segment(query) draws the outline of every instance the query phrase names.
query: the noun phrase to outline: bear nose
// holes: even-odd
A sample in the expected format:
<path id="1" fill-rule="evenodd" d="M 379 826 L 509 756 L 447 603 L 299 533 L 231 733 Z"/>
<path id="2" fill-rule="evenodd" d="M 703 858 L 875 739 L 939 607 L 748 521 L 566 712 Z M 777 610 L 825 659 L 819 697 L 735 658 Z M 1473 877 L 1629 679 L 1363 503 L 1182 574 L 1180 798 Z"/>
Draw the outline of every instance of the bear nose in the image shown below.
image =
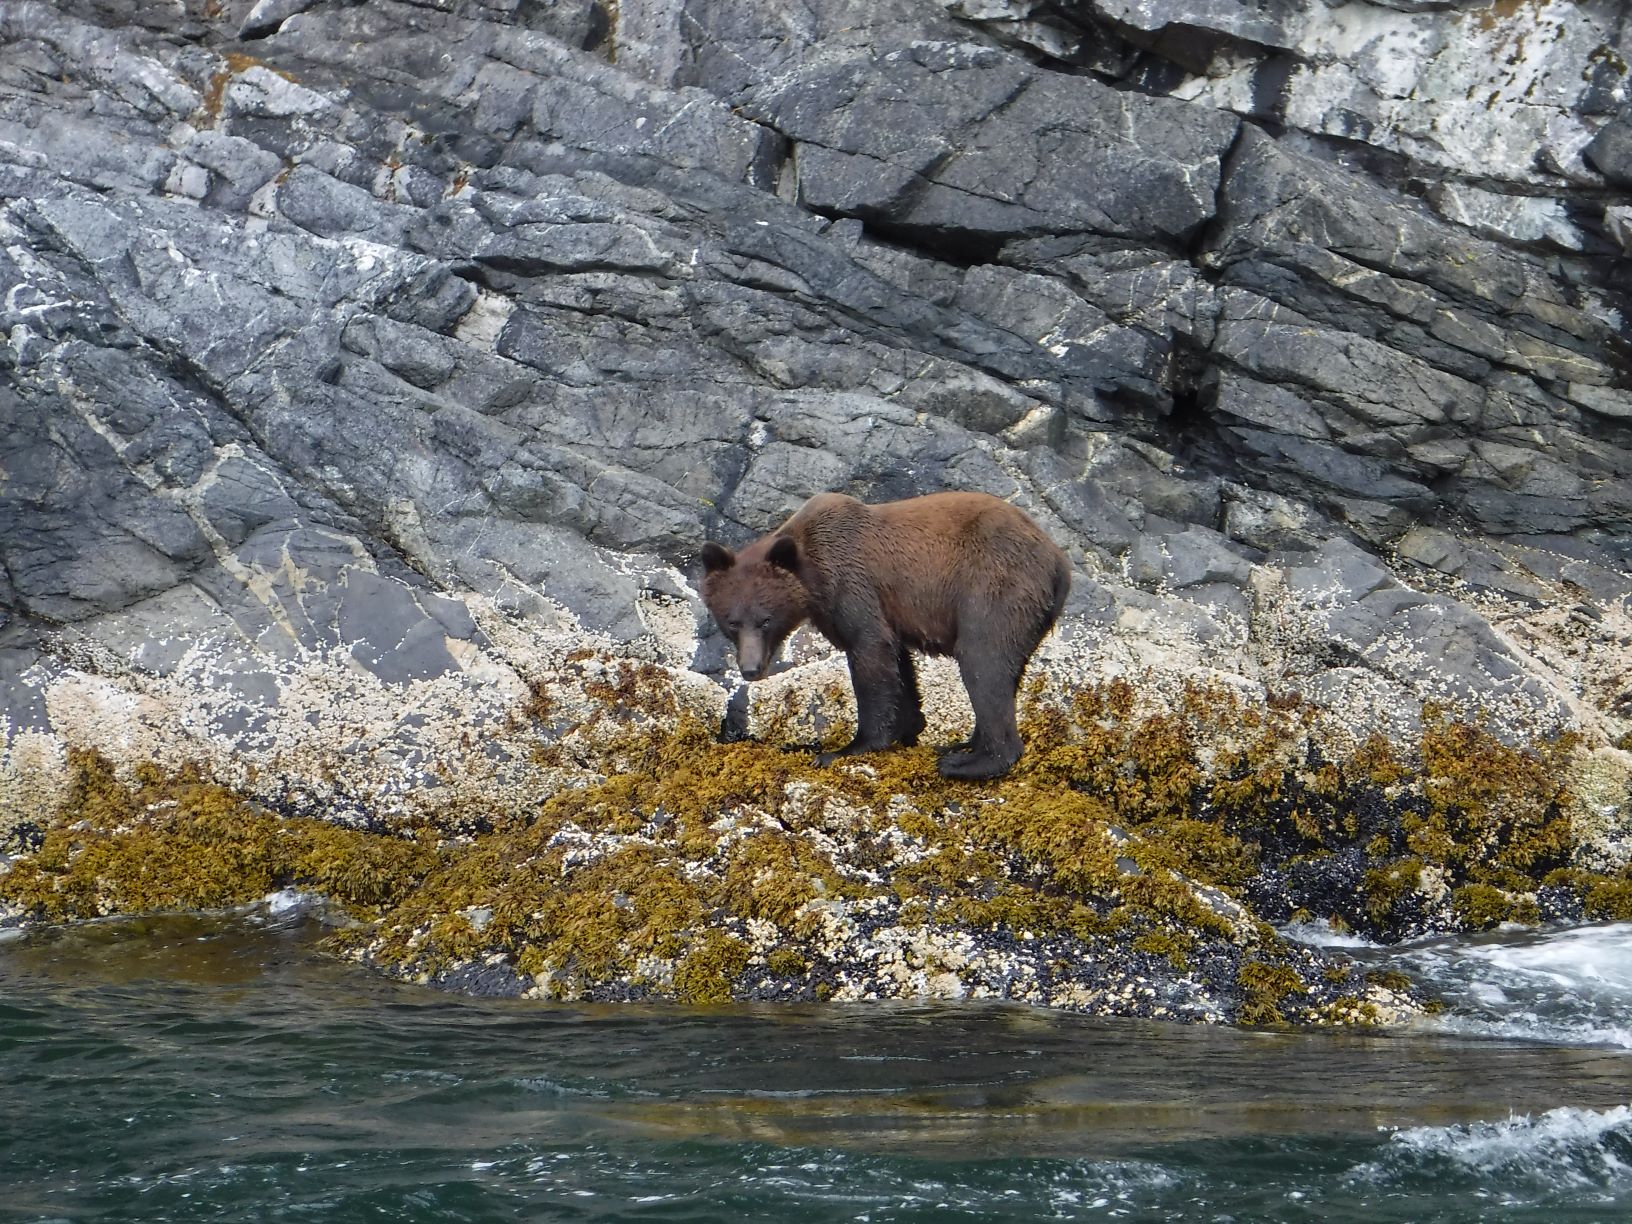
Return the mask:
<path id="1" fill-rule="evenodd" d="M 746 680 L 756 680 L 767 674 L 771 660 L 761 636 L 756 632 L 744 630 L 735 643 L 739 670 Z"/>

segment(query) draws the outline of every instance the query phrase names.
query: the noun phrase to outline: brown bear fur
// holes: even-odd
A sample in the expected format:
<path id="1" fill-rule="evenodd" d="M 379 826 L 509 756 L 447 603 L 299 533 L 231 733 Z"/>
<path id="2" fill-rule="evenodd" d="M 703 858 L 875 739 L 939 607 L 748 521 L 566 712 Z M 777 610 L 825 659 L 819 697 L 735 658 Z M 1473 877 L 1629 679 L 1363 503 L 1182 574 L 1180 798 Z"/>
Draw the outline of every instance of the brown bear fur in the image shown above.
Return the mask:
<path id="1" fill-rule="evenodd" d="M 1005 774 L 1022 754 L 1014 704 L 1021 676 L 1036 647 L 1056 621 L 1070 588 L 1067 557 L 1024 512 L 998 498 L 978 493 L 942 493 L 871 506 L 839 493 L 816 495 L 776 531 L 735 553 L 711 541 L 704 549 L 703 599 L 723 632 L 732 640 L 743 676 L 750 681 L 767 676 L 786 637 L 807 619 L 847 656 L 857 702 L 858 728 L 850 745 L 821 759 L 915 743 L 925 724 L 911 651 L 955 657 L 976 715 L 972 739 L 944 751 L 939 772 L 949 777 L 988 778 Z"/>

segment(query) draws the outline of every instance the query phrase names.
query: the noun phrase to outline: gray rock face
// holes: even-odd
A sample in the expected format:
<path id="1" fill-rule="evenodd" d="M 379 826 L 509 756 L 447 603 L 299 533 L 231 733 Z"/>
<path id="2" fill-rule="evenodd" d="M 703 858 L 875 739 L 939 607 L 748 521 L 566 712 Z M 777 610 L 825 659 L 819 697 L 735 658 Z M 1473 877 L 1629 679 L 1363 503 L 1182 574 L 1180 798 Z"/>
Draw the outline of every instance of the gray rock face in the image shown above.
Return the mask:
<path id="1" fill-rule="evenodd" d="M 917 43 L 906 49 L 829 66 L 821 62 L 749 91 L 743 109 L 792 139 L 798 201 L 815 212 L 853 216 L 886 232 L 992 241 L 1043 234 L 1088 234 L 1136 240 L 1148 245 L 1182 243 L 1212 216 L 1222 156 L 1235 135 L 1236 122 L 1222 113 L 1112 89 L 1089 78 L 1064 77 L 1031 67 L 997 50 L 958 44 Z"/>
<path id="2" fill-rule="evenodd" d="M 1632 117 L 1622 115 L 1605 124 L 1583 150 L 1583 159 L 1611 183 L 1624 187 L 1632 185 Z"/>
<path id="3" fill-rule="evenodd" d="M 82 741 L 131 759 L 169 754 L 281 771 L 281 803 L 382 805 L 450 775 L 492 795 L 525 748 L 503 729 L 561 652 L 586 641 L 719 678 L 728 666 L 688 580 L 705 538 L 741 543 L 825 488 L 881 500 L 945 488 L 986 489 L 1033 512 L 1079 566 L 1078 596 L 1045 665 L 1216 675 L 1323 696 L 1357 727 L 1408 725 L 1423 698 L 1479 707 L 1516 734 L 1574 722 L 1609 737 L 1626 730 L 1632 619 L 1632 279 L 1612 188 L 1626 180 L 1627 26 L 1596 0 L 1559 0 L 1539 14 L 1462 3 L 1236 4 L 642 0 L 617 6 L 461 0 L 184 4 L 22 0 L 0 9 L 0 778 Z M 1469 93 L 1482 54 L 1500 46 L 1512 71 Z M 1559 616 L 1590 606 L 1588 637 L 1560 636 Z"/>

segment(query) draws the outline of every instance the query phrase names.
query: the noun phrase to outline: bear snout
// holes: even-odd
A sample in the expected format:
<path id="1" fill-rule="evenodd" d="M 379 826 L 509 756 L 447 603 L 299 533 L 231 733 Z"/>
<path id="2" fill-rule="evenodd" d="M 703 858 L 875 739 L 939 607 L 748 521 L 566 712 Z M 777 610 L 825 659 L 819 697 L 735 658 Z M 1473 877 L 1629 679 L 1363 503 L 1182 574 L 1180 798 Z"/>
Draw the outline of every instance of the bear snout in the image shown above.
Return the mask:
<path id="1" fill-rule="evenodd" d="M 735 643 L 739 670 L 745 680 L 751 681 L 761 679 L 769 674 L 773 660 L 772 654 L 762 636 L 756 633 L 743 632 Z"/>

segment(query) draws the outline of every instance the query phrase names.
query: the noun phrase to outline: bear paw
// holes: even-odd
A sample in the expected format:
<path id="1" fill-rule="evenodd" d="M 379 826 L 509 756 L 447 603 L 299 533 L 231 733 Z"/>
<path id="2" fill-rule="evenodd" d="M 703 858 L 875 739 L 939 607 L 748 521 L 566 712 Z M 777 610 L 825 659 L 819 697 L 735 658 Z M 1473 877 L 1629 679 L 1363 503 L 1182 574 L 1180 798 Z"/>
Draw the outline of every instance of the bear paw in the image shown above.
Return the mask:
<path id="1" fill-rule="evenodd" d="M 968 780 L 986 780 L 1003 776 L 1013 767 L 1014 760 L 976 751 L 963 750 L 946 752 L 938 759 L 937 770 L 944 777 Z"/>

